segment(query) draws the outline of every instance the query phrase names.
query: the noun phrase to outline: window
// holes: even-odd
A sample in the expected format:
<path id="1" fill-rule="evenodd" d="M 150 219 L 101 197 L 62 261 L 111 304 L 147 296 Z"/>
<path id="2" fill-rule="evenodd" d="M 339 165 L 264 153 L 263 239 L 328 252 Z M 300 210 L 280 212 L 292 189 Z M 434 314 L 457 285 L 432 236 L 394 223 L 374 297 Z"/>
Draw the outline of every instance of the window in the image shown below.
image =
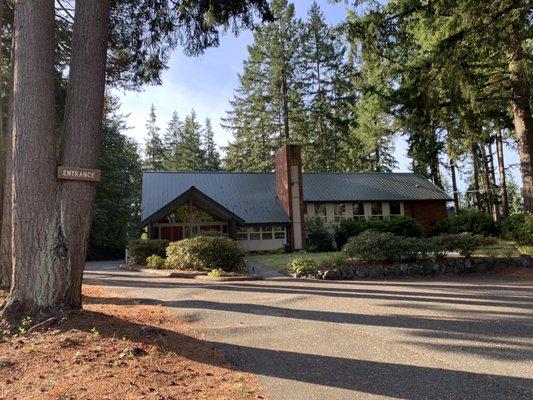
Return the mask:
<path id="1" fill-rule="evenodd" d="M 261 227 L 253 227 L 249 228 L 249 240 L 260 240 L 261 238 Z"/>
<path id="2" fill-rule="evenodd" d="M 314 204 L 315 216 L 316 217 L 324 218 L 325 220 L 327 213 L 326 208 L 326 204 L 320 203 L 322 204 Z"/>
<path id="3" fill-rule="evenodd" d="M 237 240 L 246 240 L 248 239 L 247 228 L 245 227 L 239 227 L 237 231 Z"/>
<path id="4" fill-rule="evenodd" d="M 354 218 L 360 218 L 365 216 L 364 207 L 364 203 L 360 202 L 353 204 L 353 214 Z"/>
<path id="5" fill-rule="evenodd" d="M 371 203 L 371 213 L 372 217 L 382 218 L 383 216 L 383 208 L 382 203 Z"/>
<path id="6" fill-rule="evenodd" d="M 401 207 L 399 202 L 392 202 L 390 203 L 389 204 L 389 211 L 390 215 L 401 215 Z"/>
<path id="7" fill-rule="evenodd" d="M 268 227 L 263 227 L 261 228 L 262 232 L 262 240 L 269 240 L 273 239 L 273 234 L 272 227 L 266 226 Z"/>
<path id="8" fill-rule="evenodd" d="M 344 203 L 337 203 L 339 204 L 334 204 L 334 222 L 337 223 L 347 218 L 347 208 L 352 205 L 349 202 L 348 204 Z"/>
<path id="9" fill-rule="evenodd" d="M 274 233 L 274 238 L 277 239 L 285 239 L 285 227 L 281 226 L 275 226 L 273 227 Z"/>

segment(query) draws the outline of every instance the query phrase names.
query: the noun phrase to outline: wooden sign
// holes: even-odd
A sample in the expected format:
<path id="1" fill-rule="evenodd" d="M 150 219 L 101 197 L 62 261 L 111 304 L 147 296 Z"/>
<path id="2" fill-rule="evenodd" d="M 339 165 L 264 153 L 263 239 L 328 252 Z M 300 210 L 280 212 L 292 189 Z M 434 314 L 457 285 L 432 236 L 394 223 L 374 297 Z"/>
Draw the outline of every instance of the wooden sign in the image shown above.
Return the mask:
<path id="1" fill-rule="evenodd" d="M 58 166 L 58 179 L 66 180 L 90 181 L 95 182 L 100 181 L 101 175 L 101 171 L 97 169 L 87 169 L 72 167 Z"/>

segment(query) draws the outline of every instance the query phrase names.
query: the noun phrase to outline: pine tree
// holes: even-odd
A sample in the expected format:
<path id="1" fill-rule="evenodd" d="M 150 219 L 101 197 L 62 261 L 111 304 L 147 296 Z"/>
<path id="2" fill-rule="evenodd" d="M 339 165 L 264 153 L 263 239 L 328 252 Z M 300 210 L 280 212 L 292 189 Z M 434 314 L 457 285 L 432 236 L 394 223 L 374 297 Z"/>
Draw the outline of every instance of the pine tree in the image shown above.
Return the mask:
<path id="1" fill-rule="evenodd" d="M 180 156 L 179 151 L 181 144 L 183 132 L 183 123 L 180 119 L 178 113 L 174 112 L 171 117 L 166 131 L 163 138 L 163 142 L 165 155 L 164 166 L 164 170 L 178 170 L 180 165 Z"/>
<path id="2" fill-rule="evenodd" d="M 220 170 L 220 155 L 217 149 L 216 145 L 214 141 L 214 134 L 211 121 L 208 117 L 205 121 L 205 125 L 203 131 L 203 141 L 204 165 L 204 169 L 208 171 L 216 171 Z"/>
<path id="3" fill-rule="evenodd" d="M 165 154 L 163 142 L 160 137 L 159 128 L 157 125 L 157 119 L 154 105 L 152 105 L 147 123 L 146 122 L 147 133 L 147 137 L 145 145 L 145 153 L 144 168 L 145 170 L 156 171 L 164 170 L 164 166 Z"/>
<path id="4" fill-rule="evenodd" d="M 351 12 L 346 25 L 351 43 L 364 52 L 372 54 L 376 61 L 373 65 L 374 75 L 382 76 L 378 81 L 366 80 L 365 85 L 388 104 L 389 111 L 407 135 L 415 134 L 419 137 L 411 141 L 412 145 L 425 144 L 412 153 L 418 156 L 425 154 L 424 147 L 440 128 L 463 142 L 487 144 L 484 129 L 500 118 L 489 117 L 493 109 L 507 109 L 512 113 L 522 175 L 525 212 L 533 213 L 533 123 L 531 103 L 531 58 L 527 56 L 528 41 L 531 35 L 530 2 L 526 0 L 510 0 L 479 2 L 463 0 L 454 2 L 452 8 L 448 0 L 424 1 L 399 0 L 382 5 L 373 2 L 363 15 Z M 473 121 L 481 126 L 471 130 Z M 487 177 L 481 176 L 487 187 Z M 489 169 L 482 166 L 481 173 Z M 434 142 L 429 148 L 435 149 Z M 465 146 L 464 151 L 472 151 Z"/>
<path id="5" fill-rule="evenodd" d="M 308 13 L 308 18 L 304 26 L 302 40 L 302 47 L 301 84 L 307 117 L 308 134 L 303 138 L 306 148 L 303 155 L 306 169 L 314 171 L 334 171 L 343 170 L 345 164 L 342 160 L 347 154 L 341 154 L 347 132 L 347 125 L 342 123 L 346 120 L 347 93 L 345 91 L 348 85 L 347 66 L 345 62 L 345 48 L 341 43 L 337 33 L 325 21 L 323 14 L 315 0 Z"/>
<path id="6" fill-rule="evenodd" d="M 231 170 L 268 171 L 273 169 L 273 156 L 275 151 L 282 143 L 301 140 L 307 132 L 305 128 L 305 118 L 300 79 L 298 75 L 298 66 L 301 61 L 301 45 L 302 23 L 294 17 L 294 6 L 286 0 L 275 0 L 270 4 L 276 20 L 254 31 L 254 43 L 248 47 L 248 58 L 244 63 L 239 87 L 231 103 L 232 109 L 223 120 L 223 126 L 232 132 L 234 140 L 229 146 L 224 166 Z"/>
<path id="7" fill-rule="evenodd" d="M 185 171 L 200 171 L 204 169 L 205 163 L 205 156 L 201 146 L 201 127 L 197 120 L 196 112 L 192 110 L 190 115 L 186 117 L 183 128 L 183 132 L 178 149 L 179 149 L 179 158 L 178 169 Z"/>

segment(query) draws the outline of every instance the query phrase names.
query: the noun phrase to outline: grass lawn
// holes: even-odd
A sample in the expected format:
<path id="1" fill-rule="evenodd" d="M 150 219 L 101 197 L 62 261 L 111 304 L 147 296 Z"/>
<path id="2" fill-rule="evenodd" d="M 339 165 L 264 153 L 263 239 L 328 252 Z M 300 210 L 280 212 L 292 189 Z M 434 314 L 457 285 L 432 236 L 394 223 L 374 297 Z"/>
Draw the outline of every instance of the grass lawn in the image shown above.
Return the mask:
<path id="1" fill-rule="evenodd" d="M 486 245 L 482 247 L 474 253 L 474 255 L 483 256 L 515 256 L 519 255 L 516 243 L 509 241 L 499 240 L 493 244 Z"/>
<path id="2" fill-rule="evenodd" d="M 292 253 L 266 254 L 260 255 L 250 255 L 246 257 L 247 260 L 254 261 L 259 263 L 267 267 L 277 270 L 284 269 L 289 262 L 290 261 L 295 258 L 303 257 L 304 255 L 312 259 L 320 261 L 325 258 L 334 253 L 334 252 L 313 253 L 299 252 L 294 252 Z"/>

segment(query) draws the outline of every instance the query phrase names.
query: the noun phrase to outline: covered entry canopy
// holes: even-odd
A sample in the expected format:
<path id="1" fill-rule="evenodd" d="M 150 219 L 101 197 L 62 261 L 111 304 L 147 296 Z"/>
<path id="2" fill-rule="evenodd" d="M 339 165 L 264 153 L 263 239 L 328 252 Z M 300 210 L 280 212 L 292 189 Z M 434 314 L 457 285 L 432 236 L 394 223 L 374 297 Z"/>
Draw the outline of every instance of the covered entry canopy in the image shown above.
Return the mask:
<path id="1" fill-rule="evenodd" d="M 245 221 L 241 218 L 208 196 L 203 193 L 193 186 L 192 185 L 189 189 L 167 204 L 143 220 L 140 225 L 143 227 L 156 222 L 180 206 L 186 204 L 192 204 L 210 215 L 218 217 L 223 220 L 228 221 L 234 219 L 238 224 L 243 224 Z"/>

